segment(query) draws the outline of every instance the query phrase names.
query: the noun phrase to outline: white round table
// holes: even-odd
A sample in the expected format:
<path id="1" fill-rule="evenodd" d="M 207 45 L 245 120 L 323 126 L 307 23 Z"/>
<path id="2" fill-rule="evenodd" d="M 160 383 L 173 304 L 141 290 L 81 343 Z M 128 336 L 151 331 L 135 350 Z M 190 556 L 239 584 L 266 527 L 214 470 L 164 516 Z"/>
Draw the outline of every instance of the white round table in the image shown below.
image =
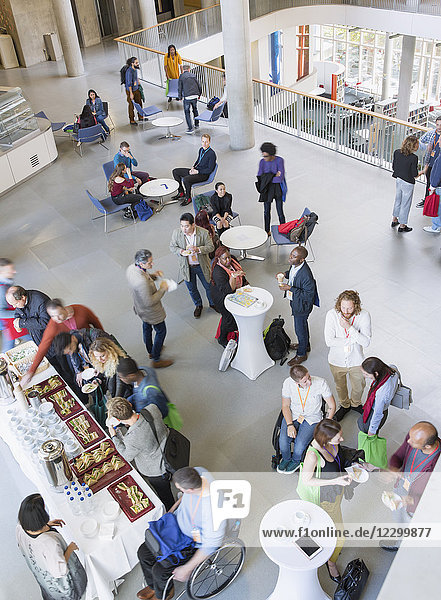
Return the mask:
<path id="1" fill-rule="evenodd" d="M 157 139 L 170 139 L 174 140 L 182 137 L 171 133 L 171 128 L 182 124 L 184 119 L 177 117 L 161 117 L 152 121 L 152 124 L 157 127 L 167 127 L 167 131 L 166 135 L 160 137 Z"/>
<path id="2" fill-rule="evenodd" d="M 247 250 L 261 246 L 268 240 L 268 236 L 264 229 L 256 226 L 246 225 L 244 226 L 231 227 L 221 235 L 220 239 L 223 245 L 231 249 L 241 250 L 239 260 L 248 258 L 249 259 L 262 261 L 266 258 L 248 254 Z"/>
<path id="3" fill-rule="evenodd" d="M 273 303 L 273 297 L 267 290 L 257 287 L 253 287 L 251 292 L 246 292 L 265 304 L 257 307 L 255 303 L 247 308 L 231 301 L 228 294 L 223 302 L 228 311 L 235 317 L 239 331 L 239 339 L 237 351 L 235 357 L 232 362 L 231 366 L 246 375 L 249 379 L 254 380 L 263 372 L 274 365 L 275 363 L 269 356 L 264 345 L 263 334 L 263 325 L 266 312 L 270 309 Z"/>
<path id="4" fill-rule="evenodd" d="M 267 600 L 329 600 L 329 596 L 324 592 L 318 580 L 317 569 L 328 561 L 334 551 L 337 541 L 336 537 L 315 537 L 311 534 L 312 530 L 319 530 L 326 531 L 326 527 L 333 528 L 334 524 L 330 516 L 320 506 L 301 500 L 287 500 L 272 507 L 264 516 L 261 522 L 259 533 L 261 546 L 268 558 L 279 566 L 279 574 L 275 589 Z M 303 511 L 309 515 L 310 521 L 307 526 L 309 536 L 321 546 L 322 550 L 312 559 L 308 559 L 294 543 L 300 536 L 290 537 L 263 537 L 262 530 L 289 530 L 298 529 L 300 525 L 295 522 L 294 516 L 297 511 Z M 302 535 L 306 535 L 303 530 Z"/>
<path id="5" fill-rule="evenodd" d="M 178 202 L 178 200 L 170 200 L 164 203 L 164 196 L 174 193 L 178 190 L 179 184 L 173 179 L 161 178 L 163 179 L 155 179 L 147 182 L 140 186 L 139 192 L 145 196 L 159 198 L 159 205 L 155 212 L 160 212 L 163 208 L 165 206 L 169 204 L 173 204 Z"/>

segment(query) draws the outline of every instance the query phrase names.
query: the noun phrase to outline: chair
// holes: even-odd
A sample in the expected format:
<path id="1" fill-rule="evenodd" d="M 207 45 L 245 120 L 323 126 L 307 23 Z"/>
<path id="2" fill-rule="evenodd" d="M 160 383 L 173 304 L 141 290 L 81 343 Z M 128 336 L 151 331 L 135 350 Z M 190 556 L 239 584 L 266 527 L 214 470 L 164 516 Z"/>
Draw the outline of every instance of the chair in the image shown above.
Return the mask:
<path id="1" fill-rule="evenodd" d="M 102 103 L 105 114 L 105 118 L 109 118 L 110 121 L 112 125 L 112 128 L 110 129 L 115 129 L 115 125 L 112 118 L 109 114 L 108 106 L 108 102 L 103 101 Z"/>
<path id="2" fill-rule="evenodd" d="M 279 260 L 279 245 L 300 245 L 295 242 L 293 242 L 283 234 L 279 233 L 277 225 L 272 225 L 271 228 L 272 239 L 277 246 L 276 261 L 278 264 Z M 306 262 L 315 262 L 315 256 L 311 242 L 308 236 L 305 246 L 309 246 L 309 250 L 312 258 L 306 260 Z M 311 212 L 306 206 L 301 216 L 309 215 Z M 274 245 L 271 241 L 269 245 Z"/>
<path id="3" fill-rule="evenodd" d="M 105 139 L 105 134 L 103 128 L 99 123 L 95 125 L 87 128 L 79 129 L 76 134 L 71 134 L 72 142 L 81 142 L 75 146 L 75 149 L 79 148 L 79 153 L 81 157 L 83 156 L 82 151 L 82 143 L 90 143 L 98 141 L 101 146 L 108 150 L 108 148 L 102 143 Z"/>
<path id="4" fill-rule="evenodd" d="M 197 117 L 199 121 L 203 121 L 209 123 L 213 123 L 219 120 L 225 105 L 225 103 L 222 103 L 219 107 L 212 111 L 206 110 L 203 112 Z"/>
<path id="5" fill-rule="evenodd" d="M 41 118 L 47 120 L 51 123 L 51 128 L 53 132 L 58 131 L 63 128 L 66 124 L 66 122 L 51 122 L 44 112 L 45 111 L 41 111 L 33 115 L 37 118 Z"/>
<path id="6" fill-rule="evenodd" d="M 194 188 L 204 186 L 211 184 L 214 180 L 218 169 L 218 164 L 216 163 L 214 168 L 212 172 L 210 174 L 208 179 L 202 182 L 194 183 L 192 186 L 192 194 Z"/>
<path id="7" fill-rule="evenodd" d="M 167 96 L 168 98 L 177 99 L 179 98 L 178 89 L 178 79 L 171 79 L 169 80 L 168 81 L 168 89 Z M 167 109 L 168 110 L 169 109 L 169 105 L 168 104 Z"/>
<path id="8" fill-rule="evenodd" d="M 114 161 L 105 162 L 102 166 L 106 179 L 107 183 L 114 169 Z M 105 193 L 108 193 L 107 185 L 106 183 Z"/>
<path id="9" fill-rule="evenodd" d="M 232 221 L 233 220 L 237 218 L 240 226 L 241 222 L 239 213 L 232 211 L 233 215 Z M 215 190 L 211 190 L 209 191 L 204 193 L 205 196 L 210 197 L 214 194 Z M 193 207 L 195 215 L 196 215 L 198 211 L 194 201 L 194 198 L 192 198 Z M 212 219 L 210 219 L 210 223 L 214 225 L 214 223 Z"/>
<path id="10" fill-rule="evenodd" d="M 107 215 L 114 214 L 123 210 L 124 210 L 132 205 L 129 203 L 121 205 L 117 205 L 112 199 L 111 196 L 107 197 L 103 200 L 99 200 L 92 195 L 87 189 L 86 191 L 88 196 L 92 203 L 97 209 L 102 214 L 97 217 L 91 218 L 94 220 L 104 217 L 104 232 L 107 233 Z M 112 230 L 112 232 L 125 227 L 128 225 L 125 225 L 116 229 Z M 136 225 L 136 221 L 132 210 L 132 215 L 133 221 Z"/>
<path id="11" fill-rule="evenodd" d="M 154 114 L 162 113 L 162 109 L 160 109 L 154 105 L 150 106 L 146 108 L 142 108 L 139 104 L 134 101 L 132 101 L 134 107 L 140 116 L 143 117 L 143 127 L 144 129 L 145 120 L 147 120 L 149 116 L 156 115 Z"/>

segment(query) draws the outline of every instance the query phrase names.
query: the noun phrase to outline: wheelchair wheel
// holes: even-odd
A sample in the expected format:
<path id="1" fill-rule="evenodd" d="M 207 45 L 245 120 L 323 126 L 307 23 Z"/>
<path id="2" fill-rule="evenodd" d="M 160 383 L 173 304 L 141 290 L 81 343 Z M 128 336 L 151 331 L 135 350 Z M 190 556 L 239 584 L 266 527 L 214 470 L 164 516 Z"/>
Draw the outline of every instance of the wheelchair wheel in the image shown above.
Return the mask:
<path id="1" fill-rule="evenodd" d="M 245 548 L 241 540 L 235 539 L 225 544 L 210 556 L 194 570 L 187 584 L 187 594 L 193 600 L 208 599 L 217 595 L 233 582 L 239 573 L 243 565 L 245 557 Z"/>

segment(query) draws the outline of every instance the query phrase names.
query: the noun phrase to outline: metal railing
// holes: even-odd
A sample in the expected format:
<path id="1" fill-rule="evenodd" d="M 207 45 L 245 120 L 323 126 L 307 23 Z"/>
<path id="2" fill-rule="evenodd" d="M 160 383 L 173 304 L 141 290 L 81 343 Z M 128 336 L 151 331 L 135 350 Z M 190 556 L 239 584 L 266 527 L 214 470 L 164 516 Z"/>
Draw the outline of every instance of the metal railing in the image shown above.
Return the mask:
<path id="1" fill-rule="evenodd" d="M 289 88 L 258 80 L 253 80 L 254 121 L 383 168 L 391 169 L 393 152 L 408 135 L 424 133 L 428 128 L 386 117 L 382 115 L 324 98 L 296 91 Z M 165 89 L 164 55 L 170 42 L 178 47 L 208 37 L 216 32 L 216 15 L 220 15 L 220 9 L 218 5 L 117 39 L 122 61 L 135 54 L 140 59 L 142 79 Z M 214 96 L 222 97 L 224 69 L 185 59 L 202 85 L 201 100 L 206 102 Z M 149 41 L 154 47 L 148 47 L 141 41 Z M 278 0 L 278 4 L 287 4 L 289 0 Z M 375 0 L 376 3 L 385 2 L 394 0 Z M 271 0 L 271 5 L 277 4 L 277 0 Z M 358 3 L 364 0 L 350 0 Z"/>

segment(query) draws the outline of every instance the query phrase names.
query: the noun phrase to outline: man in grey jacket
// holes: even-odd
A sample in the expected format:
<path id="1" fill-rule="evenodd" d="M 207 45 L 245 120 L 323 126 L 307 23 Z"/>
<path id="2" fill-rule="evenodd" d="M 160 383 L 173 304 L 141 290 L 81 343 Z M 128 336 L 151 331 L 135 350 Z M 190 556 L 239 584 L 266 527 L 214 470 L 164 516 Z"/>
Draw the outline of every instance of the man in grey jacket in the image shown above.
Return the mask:
<path id="1" fill-rule="evenodd" d="M 202 91 L 201 85 L 197 79 L 195 74 L 191 73 L 189 65 L 183 65 L 183 73 L 179 76 L 178 85 L 178 94 L 179 100 L 183 100 L 183 106 L 188 129 L 187 128 L 186 134 L 193 134 L 193 124 L 190 112 L 190 108 L 192 109 L 194 118 L 194 128 L 198 129 L 199 127 L 197 103 Z"/>
<path id="2" fill-rule="evenodd" d="M 206 229 L 196 226 L 194 222 L 194 216 L 190 213 L 183 213 L 180 218 L 180 228 L 174 229 L 170 245 L 170 251 L 179 256 L 179 280 L 184 279 L 188 290 L 195 305 L 194 318 L 200 318 L 202 310 L 202 299 L 197 287 L 196 277 L 197 276 L 205 289 L 210 307 L 216 310 L 213 304 L 210 293 L 210 279 L 211 279 L 209 254 L 214 251 L 214 246 L 208 231 Z"/>
<path id="3" fill-rule="evenodd" d="M 158 290 L 154 281 L 164 274 L 160 271 L 150 273 L 147 271 L 153 267 L 153 255 L 147 248 L 136 251 L 134 263 L 127 268 L 126 275 L 133 300 L 133 309 L 143 322 L 143 337 L 146 348 L 154 368 L 164 368 L 173 364 L 172 360 L 159 359 L 166 335 L 165 312 L 161 300 L 168 289 L 167 282 L 161 281 Z M 153 329 L 156 337 L 152 340 Z"/>

